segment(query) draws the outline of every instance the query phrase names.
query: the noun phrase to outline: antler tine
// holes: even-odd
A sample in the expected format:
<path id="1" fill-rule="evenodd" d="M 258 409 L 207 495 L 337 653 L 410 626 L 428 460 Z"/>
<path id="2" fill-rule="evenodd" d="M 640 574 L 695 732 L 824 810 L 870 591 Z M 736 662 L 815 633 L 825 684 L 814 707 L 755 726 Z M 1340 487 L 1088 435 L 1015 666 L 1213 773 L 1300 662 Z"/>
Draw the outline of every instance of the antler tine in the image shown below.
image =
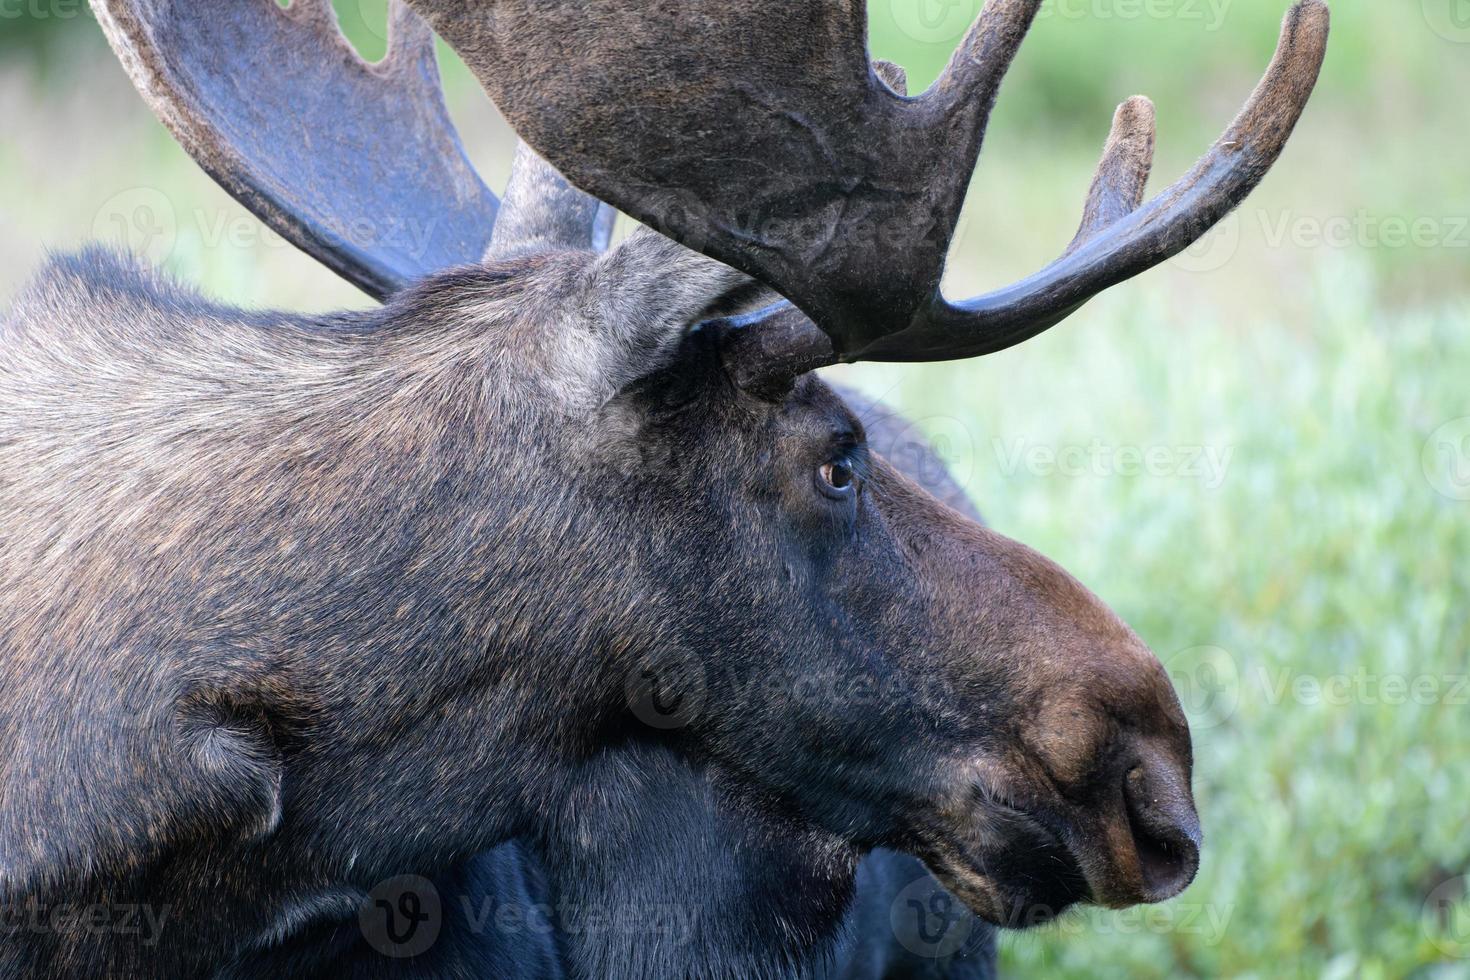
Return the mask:
<path id="1" fill-rule="evenodd" d="M 358 58 L 338 29 L 330 0 L 297 0 L 283 10 L 275 0 L 91 0 L 97 17 L 134 84 L 187 151 L 223 188 L 284 237 L 379 300 L 413 280 L 447 267 L 480 261 L 489 239 L 499 203 L 468 162 L 442 100 L 431 31 L 401 0 L 391 4 L 391 54 L 382 65 L 369 65 Z"/>
<path id="2" fill-rule="evenodd" d="M 978 112 L 981 130 L 993 107 L 1001 83 L 1025 38 L 1041 6 L 1041 0 L 989 0 L 932 89 L 925 93 L 925 99 L 944 113 L 963 108 Z"/>
<path id="3" fill-rule="evenodd" d="M 602 249 L 606 247 L 615 213 L 594 198 L 574 188 L 552 167 L 523 142 L 518 141 L 511 172 L 485 261 L 502 261 L 537 252 L 558 249 Z"/>
<path id="4" fill-rule="evenodd" d="M 388 71 L 401 77 L 421 80 L 440 97 L 440 85 L 434 34 L 426 22 L 402 0 L 391 0 L 388 13 L 389 43 L 385 64 Z M 315 0 L 329 4 L 330 0 Z M 297 4 L 303 0 L 294 0 Z"/>
<path id="5" fill-rule="evenodd" d="M 1155 142 L 1155 114 L 1153 104 L 1145 96 L 1136 96 L 1121 104 L 1116 111 L 1111 131 L 1093 181 L 1078 232 L 1064 254 L 1071 254 L 1111 224 L 1136 210 L 1141 204 L 1152 165 Z"/>
<path id="6" fill-rule="evenodd" d="M 1015 345 L 1059 322 L 1096 294 L 1167 259 L 1188 247 L 1234 209 L 1258 184 L 1281 153 L 1310 96 L 1323 61 L 1330 20 L 1325 0 L 1300 0 L 1285 17 L 1277 52 L 1265 75 L 1230 128 L 1189 173 L 1141 208 L 1121 206 L 1140 188 L 1151 155 L 1152 121 L 1136 101 L 1121 106 L 1078 237 L 1061 259 L 1026 280 L 980 297 L 952 305 L 938 296 L 916 325 L 881 339 L 853 360 L 924 361 L 974 357 Z"/>

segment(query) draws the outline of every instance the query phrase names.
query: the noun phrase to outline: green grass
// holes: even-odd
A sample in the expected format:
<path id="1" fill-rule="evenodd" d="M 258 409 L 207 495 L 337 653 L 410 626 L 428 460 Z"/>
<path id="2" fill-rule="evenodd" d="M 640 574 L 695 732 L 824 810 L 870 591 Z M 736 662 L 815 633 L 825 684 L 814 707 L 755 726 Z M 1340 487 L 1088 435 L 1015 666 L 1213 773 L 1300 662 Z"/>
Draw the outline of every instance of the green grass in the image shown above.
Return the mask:
<path id="1" fill-rule="evenodd" d="M 1008 973 L 1035 977 L 1470 977 L 1470 906 L 1439 903 L 1470 870 L 1470 690 L 1458 687 L 1470 665 L 1470 501 L 1454 499 L 1470 473 L 1470 429 L 1441 428 L 1470 414 L 1470 231 L 1470 181 L 1463 166 L 1470 46 L 1446 40 L 1436 2 L 1337 0 L 1331 51 L 1321 89 L 1280 165 L 1213 246 L 1112 291 L 1057 329 L 1020 348 L 972 363 L 850 371 L 851 377 L 917 417 L 997 528 L 1052 555 L 1108 600 L 1170 665 L 1195 722 L 1198 794 L 1208 839 L 1200 878 L 1182 897 L 1151 912 L 1089 912 L 1003 943 Z M 67 248 L 127 226 L 132 245 L 152 244 L 168 267 L 228 301 L 319 310 L 367 300 L 262 230 L 173 147 L 114 65 L 89 18 L 0 22 L 0 307 L 50 247 Z M 1228 121 L 1268 58 L 1284 2 L 1232 0 L 1216 20 L 1206 0 L 1165 1 L 1166 16 L 1124 16 L 1135 0 L 1051 0 L 1003 92 L 945 282 L 953 293 L 969 293 L 1032 272 L 1069 240 L 1113 104 L 1140 90 L 1160 105 L 1159 179 L 1180 174 Z M 872 0 L 874 51 L 907 64 L 916 89 L 936 75 L 956 38 L 914 32 L 919 0 Z M 449 63 L 449 91 L 472 155 L 497 187 L 508 169 L 509 137 L 462 67 Z M 379 0 L 342 0 L 343 20 L 368 54 L 381 52 Z M 1417 245 L 1383 232 L 1396 222 L 1429 230 Z M 144 242 L 138 230 L 161 216 L 164 238 Z M 972 12 L 978 0 L 958 0 L 956 18 Z"/>

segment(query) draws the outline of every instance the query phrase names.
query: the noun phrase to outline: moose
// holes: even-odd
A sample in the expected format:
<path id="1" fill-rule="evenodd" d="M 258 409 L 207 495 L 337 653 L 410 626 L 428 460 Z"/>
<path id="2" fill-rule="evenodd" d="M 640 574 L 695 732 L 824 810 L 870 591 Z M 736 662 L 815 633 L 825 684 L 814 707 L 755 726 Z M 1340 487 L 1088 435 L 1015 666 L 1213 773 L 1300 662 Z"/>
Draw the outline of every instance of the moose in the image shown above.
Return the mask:
<path id="1" fill-rule="evenodd" d="M 1160 661 L 1100 600 L 1052 562 L 940 500 L 878 453 L 857 412 L 814 371 L 837 362 L 966 359 L 1021 342 L 1194 241 L 1252 191 L 1282 151 L 1312 91 L 1327 43 L 1326 3 L 1300 0 L 1288 12 L 1275 59 L 1239 117 L 1190 174 L 1145 204 L 1154 138 L 1151 104 L 1137 97 L 1119 107 L 1074 241 L 1047 270 L 988 296 L 950 303 L 937 284 L 999 82 L 1035 15 L 1040 0 L 990 0 L 939 82 L 912 98 L 897 67 L 869 61 L 862 4 L 846 0 L 708 5 L 624 0 L 414 0 L 393 6 L 390 56 L 367 66 L 346 48 L 323 0 L 93 0 L 98 18 L 139 89 L 182 144 L 223 187 L 288 238 L 384 303 L 379 309 L 319 316 L 227 308 L 102 248 L 52 260 L 12 304 L 0 334 L 0 907 L 32 910 L 49 928 L 10 930 L 0 948 L 3 976 L 881 976 L 887 907 L 920 866 L 985 923 L 1024 928 L 1085 902 L 1117 907 L 1166 899 L 1189 885 L 1200 861 L 1189 729 Z M 699 905 L 683 933 L 482 931 L 446 900 L 439 944 L 402 960 L 375 948 L 360 912 L 377 904 L 416 922 L 423 908 L 379 891 L 405 875 L 498 908 Z M 487 190 L 465 158 L 439 93 L 431 28 L 457 50 L 524 141 L 503 200 Z M 877 697 L 796 696 L 801 678 L 871 680 Z M 95 926 L 124 909 L 152 910 L 154 934 Z M 612 245 L 612 207 L 642 224 Z"/>

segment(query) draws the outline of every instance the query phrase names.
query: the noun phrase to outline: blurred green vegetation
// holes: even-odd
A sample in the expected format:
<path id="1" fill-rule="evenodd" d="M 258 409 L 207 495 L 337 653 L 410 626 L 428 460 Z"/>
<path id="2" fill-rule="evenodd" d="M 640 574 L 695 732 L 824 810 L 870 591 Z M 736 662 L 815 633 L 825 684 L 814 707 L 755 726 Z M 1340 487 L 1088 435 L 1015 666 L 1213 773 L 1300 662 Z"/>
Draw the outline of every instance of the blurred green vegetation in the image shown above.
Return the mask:
<path id="1" fill-rule="evenodd" d="M 849 376 L 919 420 L 999 529 L 1053 556 L 1110 601 L 1170 665 L 1196 726 L 1197 790 L 1208 837 L 1201 877 L 1181 898 L 1150 911 L 1090 912 L 1004 942 L 1007 971 L 1014 976 L 1470 977 L 1470 913 L 1461 876 L 1470 874 L 1470 602 L 1470 206 L 1464 95 L 1470 91 L 1470 22 L 1459 0 L 1337 1 L 1330 56 L 1317 95 L 1282 162 L 1242 210 L 1198 248 L 1101 298 L 1067 323 L 1020 348 L 972 363 L 850 370 Z M 87 12 L 65 0 L 0 0 L 0 307 L 49 249 L 117 235 L 217 296 L 243 304 L 322 309 L 368 301 L 258 226 L 185 158 L 131 90 Z M 1115 103 L 1137 91 L 1152 94 L 1160 111 L 1159 186 L 1183 171 L 1227 123 L 1268 61 L 1285 0 L 1049 0 L 1003 91 L 945 280 L 951 293 L 972 293 L 1034 271 L 1069 240 Z M 981 0 L 870 0 L 873 52 L 906 65 L 915 91 L 935 78 Z M 495 187 L 507 172 L 510 136 L 461 65 L 445 52 L 447 91 L 471 153 Z M 368 58 L 383 52 L 383 0 L 337 0 L 344 27 Z"/>

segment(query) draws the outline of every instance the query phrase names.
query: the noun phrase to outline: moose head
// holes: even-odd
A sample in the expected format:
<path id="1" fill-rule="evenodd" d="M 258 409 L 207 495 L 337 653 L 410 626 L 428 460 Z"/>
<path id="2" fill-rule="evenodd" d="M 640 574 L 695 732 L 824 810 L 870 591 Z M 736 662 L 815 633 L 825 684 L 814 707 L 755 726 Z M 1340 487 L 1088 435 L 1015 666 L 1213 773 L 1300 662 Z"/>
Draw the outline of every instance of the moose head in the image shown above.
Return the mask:
<path id="1" fill-rule="evenodd" d="M 366 66 L 337 37 L 326 0 L 95 0 L 108 37 L 163 120 L 219 182 L 294 242 L 387 302 L 381 310 L 319 318 L 230 311 L 97 252 L 54 264 L 18 302 L 0 333 L 0 451 L 7 564 L 0 571 L 0 732 L 12 748 L 0 768 L 0 901 L 54 903 L 79 894 L 169 905 L 179 925 L 167 948 L 141 952 L 118 937 L 28 937 L 0 954 L 43 971 L 127 966 L 186 973 L 278 942 L 391 873 L 441 868 L 515 836 L 563 856 L 609 847 L 601 820 L 650 747 L 707 773 L 725 809 L 756 814 L 791 851 L 792 877 L 842 905 L 858 854 L 883 845 L 916 855 L 977 914 L 998 925 L 1031 925 L 1081 901 L 1123 906 L 1177 895 L 1193 878 L 1200 854 L 1188 727 L 1162 666 L 1126 625 L 1055 563 L 944 506 L 869 447 L 860 419 L 812 370 L 837 361 L 958 359 L 1006 347 L 1050 327 L 1098 292 L 1182 250 L 1250 192 L 1279 154 L 1311 92 L 1327 40 L 1326 4 L 1304 0 L 1290 10 L 1275 61 L 1237 121 L 1189 176 L 1141 206 L 1154 138 L 1146 99 L 1120 106 L 1075 240 L 1055 265 L 993 295 L 951 304 L 936 283 L 998 83 L 1040 3 L 992 0 L 939 83 L 911 99 L 896 68 L 868 64 L 860 3 L 761 0 L 735 5 L 429 0 L 394 6 L 390 57 Z M 415 9 L 456 47 L 524 138 L 504 201 L 487 191 L 464 159 L 437 90 L 431 36 Z M 608 247 L 609 211 L 586 191 L 651 225 Z M 863 683 L 873 697 L 801 696 L 810 680 Z"/>

